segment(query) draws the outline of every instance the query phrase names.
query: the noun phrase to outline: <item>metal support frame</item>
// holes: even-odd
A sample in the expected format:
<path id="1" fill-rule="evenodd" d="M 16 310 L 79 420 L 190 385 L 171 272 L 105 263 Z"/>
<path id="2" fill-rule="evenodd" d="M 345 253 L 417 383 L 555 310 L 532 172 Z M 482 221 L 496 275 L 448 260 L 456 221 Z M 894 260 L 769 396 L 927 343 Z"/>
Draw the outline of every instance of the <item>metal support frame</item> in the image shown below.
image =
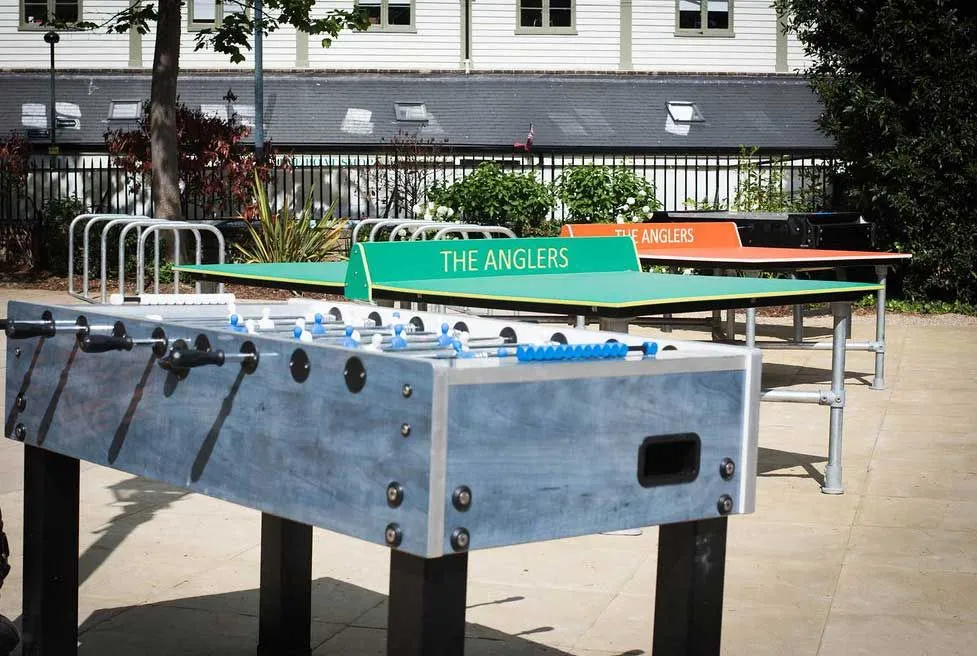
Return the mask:
<path id="1" fill-rule="evenodd" d="M 70 656 L 77 653 L 78 621 L 79 485 L 79 460 L 29 445 L 24 446 L 24 473 L 25 477 L 23 555 L 23 655 L 28 656 Z"/>
<path id="2" fill-rule="evenodd" d="M 727 517 L 719 517 L 712 519 L 664 525 L 659 530 L 653 643 L 652 656 L 717 656 L 720 652 L 727 527 Z"/>
<path id="3" fill-rule="evenodd" d="M 396 550 L 391 550 L 388 617 L 387 656 L 461 656 L 464 651 L 468 552 L 463 552 L 430 559 L 426 559 Z"/>
<path id="4" fill-rule="evenodd" d="M 845 402 L 844 381 L 845 377 L 846 339 L 851 322 L 851 304 L 847 302 L 835 302 L 831 304 L 834 325 L 833 336 L 831 392 L 834 398 L 830 407 L 828 460 L 825 472 L 825 481 L 821 491 L 827 494 L 842 494 L 844 490 L 843 483 L 842 454 L 843 422 Z"/>
<path id="5" fill-rule="evenodd" d="M 875 357 L 875 369 L 873 378 L 872 389 L 879 390 L 885 390 L 884 374 L 886 294 L 886 289 L 888 266 L 877 266 L 875 270 L 880 286 L 876 296 L 876 342 L 877 346 Z"/>
<path id="6" fill-rule="evenodd" d="M 261 522 L 261 550 L 259 608 L 258 656 L 309 656 L 311 649 L 312 526 L 262 513 Z"/>

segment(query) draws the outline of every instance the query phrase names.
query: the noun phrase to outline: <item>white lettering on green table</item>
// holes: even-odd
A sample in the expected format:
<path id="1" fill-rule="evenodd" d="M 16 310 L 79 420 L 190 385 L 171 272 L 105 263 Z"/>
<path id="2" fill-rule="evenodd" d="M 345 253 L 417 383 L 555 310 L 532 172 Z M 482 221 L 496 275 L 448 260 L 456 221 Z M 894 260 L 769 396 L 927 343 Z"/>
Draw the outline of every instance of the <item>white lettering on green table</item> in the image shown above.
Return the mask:
<path id="1" fill-rule="evenodd" d="M 529 270 L 548 271 L 555 271 L 568 268 L 570 264 L 567 247 L 499 247 L 488 249 L 481 253 L 479 249 L 442 250 L 442 273 L 477 272 L 500 272 Z"/>

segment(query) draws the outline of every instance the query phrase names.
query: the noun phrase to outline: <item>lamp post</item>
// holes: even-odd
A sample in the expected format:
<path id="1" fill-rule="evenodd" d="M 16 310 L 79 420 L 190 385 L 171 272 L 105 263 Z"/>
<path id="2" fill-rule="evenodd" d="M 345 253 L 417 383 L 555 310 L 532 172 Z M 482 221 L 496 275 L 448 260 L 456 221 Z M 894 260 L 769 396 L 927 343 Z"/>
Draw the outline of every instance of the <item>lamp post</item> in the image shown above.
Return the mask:
<path id="1" fill-rule="evenodd" d="M 52 30 L 44 34 L 44 41 L 50 45 L 50 90 L 51 94 L 50 137 L 51 147 L 54 148 L 56 143 L 56 103 L 55 80 L 55 46 L 60 40 L 59 34 Z"/>

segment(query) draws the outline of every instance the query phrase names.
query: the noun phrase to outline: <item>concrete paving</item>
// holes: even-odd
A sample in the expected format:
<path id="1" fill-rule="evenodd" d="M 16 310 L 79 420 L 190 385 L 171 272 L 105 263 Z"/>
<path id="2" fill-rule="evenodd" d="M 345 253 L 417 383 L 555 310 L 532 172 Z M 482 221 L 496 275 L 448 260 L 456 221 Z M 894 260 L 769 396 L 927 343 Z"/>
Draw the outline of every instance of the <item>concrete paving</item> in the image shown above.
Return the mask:
<path id="1" fill-rule="evenodd" d="M 844 453 L 847 494 L 832 497 L 818 492 L 826 455 L 828 412 L 824 407 L 788 404 L 762 404 L 757 513 L 730 519 L 723 634 L 725 655 L 973 655 L 977 641 L 977 326 L 895 317 L 890 320 L 886 391 L 871 391 L 872 354 L 849 353 Z M 81 478 L 80 653 L 85 655 L 254 654 L 257 632 L 259 513 L 83 462 Z M 657 531 L 649 527 L 640 536 L 600 535 L 475 552 L 470 556 L 468 654 L 620 656 L 650 653 Z M 315 530 L 313 654 L 359 656 L 384 653 L 388 550 L 319 529 Z M 0 613 L 18 618 L 21 602 L 22 473 L 20 444 L 0 439 L 0 501 L 14 553 L 14 572 L 0 595 Z M 830 352 L 768 351 L 764 353 L 765 384 L 828 387 Z M 0 290 L 0 300 L 30 298 L 67 302 L 63 295 Z M 854 322 L 855 339 L 872 338 L 873 320 L 859 317 Z M 827 334 L 825 320 L 812 321 L 811 334 Z M 702 333 L 674 333 L 700 339 Z"/>

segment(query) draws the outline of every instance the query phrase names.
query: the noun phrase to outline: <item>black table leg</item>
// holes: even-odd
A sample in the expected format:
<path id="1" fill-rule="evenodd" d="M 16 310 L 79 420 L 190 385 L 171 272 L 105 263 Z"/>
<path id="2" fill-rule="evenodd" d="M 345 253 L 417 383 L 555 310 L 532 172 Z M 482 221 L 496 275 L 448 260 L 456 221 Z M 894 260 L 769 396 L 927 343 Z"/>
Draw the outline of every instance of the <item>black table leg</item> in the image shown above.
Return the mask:
<path id="1" fill-rule="evenodd" d="M 261 528 L 261 553 L 259 607 L 259 635 L 258 656 L 309 656 L 311 649 L 311 608 L 312 530 L 311 526 L 263 513 Z"/>
<path id="2" fill-rule="evenodd" d="M 387 656 L 462 656 L 464 652 L 468 552 L 427 559 L 393 549 L 391 553 L 387 647 Z"/>
<path id="3" fill-rule="evenodd" d="M 727 526 L 727 517 L 660 526 L 659 539 L 653 645 L 653 656 L 687 655 L 692 656 L 718 656 L 720 648 Z"/>
<path id="4" fill-rule="evenodd" d="M 33 446 L 25 445 L 24 467 L 25 477 L 23 558 L 23 656 L 70 656 L 77 653 L 78 617 L 79 493 L 79 460 Z"/>

